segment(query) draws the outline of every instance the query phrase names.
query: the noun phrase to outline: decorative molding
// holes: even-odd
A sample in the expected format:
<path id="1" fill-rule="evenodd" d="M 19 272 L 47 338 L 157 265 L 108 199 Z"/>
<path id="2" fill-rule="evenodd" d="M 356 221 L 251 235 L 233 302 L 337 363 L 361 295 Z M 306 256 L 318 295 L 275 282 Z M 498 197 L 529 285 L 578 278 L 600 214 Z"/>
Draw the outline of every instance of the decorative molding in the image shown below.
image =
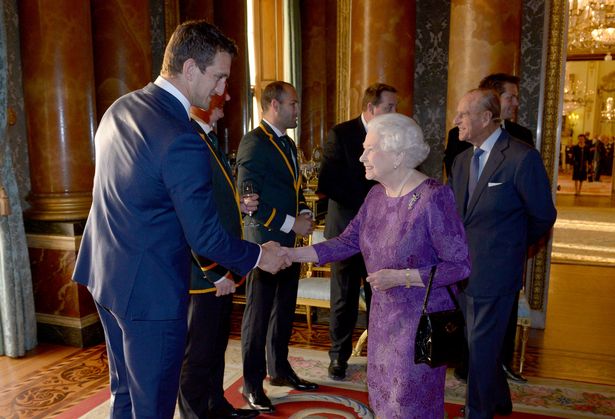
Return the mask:
<path id="1" fill-rule="evenodd" d="M 47 314 L 43 313 L 36 313 L 36 317 L 37 323 L 42 323 L 50 325 L 60 326 L 80 329 L 97 323 L 99 322 L 99 318 L 97 313 L 93 313 L 80 318 L 71 317 L 58 315 Z"/>
<path id="2" fill-rule="evenodd" d="M 26 236 L 28 248 L 69 251 L 78 251 L 81 241 L 81 236 L 73 237 L 69 236 L 49 235 L 33 234 L 27 234 Z"/>
<path id="3" fill-rule="evenodd" d="M 550 181 L 553 186 L 557 168 L 556 150 L 559 150 L 558 141 L 560 126 L 564 68 L 565 64 L 564 36 L 566 9 L 566 0 L 551 0 L 548 4 L 546 25 L 547 29 L 545 46 L 546 52 L 544 63 L 544 80 L 542 92 L 542 120 L 538 131 L 539 135 L 537 143 L 540 148 L 541 155 Z M 528 301 L 532 310 L 544 310 L 550 262 L 550 244 L 540 250 L 533 259 L 533 273 L 528 291 Z"/>
<path id="4" fill-rule="evenodd" d="M 28 197 L 31 207 L 25 214 L 26 218 L 34 220 L 56 221 L 75 220 L 87 219 L 92 203 L 92 192 L 73 192 L 71 193 L 58 193 L 32 194 Z"/>
<path id="5" fill-rule="evenodd" d="M 336 123 L 350 119 L 350 52 L 351 26 L 351 0 L 339 0 L 337 4 L 337 60 L 337 81 L 336 85 L 337 95 L 336 93 L 337 100 Z"/>

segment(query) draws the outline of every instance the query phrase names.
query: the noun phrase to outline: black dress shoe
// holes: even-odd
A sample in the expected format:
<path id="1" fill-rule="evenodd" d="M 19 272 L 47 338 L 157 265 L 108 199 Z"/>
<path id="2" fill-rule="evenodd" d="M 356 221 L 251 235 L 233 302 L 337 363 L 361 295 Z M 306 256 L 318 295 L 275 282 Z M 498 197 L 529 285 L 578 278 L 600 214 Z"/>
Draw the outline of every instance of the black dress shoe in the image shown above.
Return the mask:
<path id="1" fill-rule="evenodd" d="M 514 371 L 510 368 L 503 364 L 502 363 L 502 367 L 508 379 L 520 383 L 525 383 L 527 382 L 527 378 L 526 378 L 522 375 L 521 374 Z"/>
<path id="2" fill-rule="evenodd" d="M 236 409 L 231 406 L 226 406 L 224 407 L 210 410 L 207 417 L 211 419 L 220 419 L 243 418 L 252 418 L 257 416 L 261 413 L 257 410 L 245 409 Z"/>
<path id="3" fill-rule="evenodd" d="M 269 398 L 265 394 L 262 390 L 258 392 L 244 393 L 243 396 L 248 403 L 251 408 L 260 412 L 271 413 L 275 411 L 275 409 Z"/>
<path id="4" fill-rule="evenodd" d="M 336 380 L 343 380 L 346 376 L 347 363 L 337 360 L 332 360 L 328 368 L 328 375 L 331 379 Z"/>
<path id="5" fill-rule="evenodd" d="M 270 380 L 270 384 L 274 386 L 286 386 L 291 387 L 299 391 L 310 391 L 318 389 L 319 386 L 316 384 L 300 378 L 294 373 L 293 373 L 285 377 L 272 377 Z"/>

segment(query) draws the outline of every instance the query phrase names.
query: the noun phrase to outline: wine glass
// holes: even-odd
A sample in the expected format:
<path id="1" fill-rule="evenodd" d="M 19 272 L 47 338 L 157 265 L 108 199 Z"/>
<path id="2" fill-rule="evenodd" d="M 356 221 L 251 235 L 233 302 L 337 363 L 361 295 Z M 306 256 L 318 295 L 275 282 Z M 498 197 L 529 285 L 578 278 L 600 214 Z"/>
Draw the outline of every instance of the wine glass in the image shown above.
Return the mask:
<path id="1" fill-rule="evenodd" d="M 252 181 L 247 180 L 242 183 L 242 198 L 244 201 L 244 203 L 255 194 L 255 191 L 254 186 Z M 250 217 L 250 221 L 247 226 L 254 227 L 260 225 L 254 221 L 254 218 L 252 218 L 253 211 L 249 211 L 248 214 Z"/>

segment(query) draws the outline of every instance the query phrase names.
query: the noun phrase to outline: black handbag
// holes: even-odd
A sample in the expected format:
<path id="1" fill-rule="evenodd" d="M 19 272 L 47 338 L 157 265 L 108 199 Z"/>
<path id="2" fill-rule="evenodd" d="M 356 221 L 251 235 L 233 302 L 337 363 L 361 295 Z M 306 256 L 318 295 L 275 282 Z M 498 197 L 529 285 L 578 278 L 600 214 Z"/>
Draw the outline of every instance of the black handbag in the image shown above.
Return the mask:
<path id="1" fill-rule="evenodd" d="M 423 305 L 422 314 L 416 331 L 414 363 L 424 363 L 433 368 L 448 364 L 455 364 L 461 361 L 465 343 L 465 336 L 464 332 L 465 322 L 457 300 L 448 285 L 447 290 L 455 305 L 455 309 L 428 313 L 426 312 L 436 266 L 432 266 Z"/>

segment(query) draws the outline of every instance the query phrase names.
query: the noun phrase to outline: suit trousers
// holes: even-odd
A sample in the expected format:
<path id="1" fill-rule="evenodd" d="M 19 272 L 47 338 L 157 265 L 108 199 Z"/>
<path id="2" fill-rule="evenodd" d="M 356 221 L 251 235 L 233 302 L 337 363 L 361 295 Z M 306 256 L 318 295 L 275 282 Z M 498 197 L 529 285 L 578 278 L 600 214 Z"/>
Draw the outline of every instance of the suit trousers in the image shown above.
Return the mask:
<path id="1" fill-rule="evenodd" d="M 271 377 L 285 377 L 294 372 L 288 361 L 288 347 L 291 336 L 296 303 L 300 266 L 297 262 L 274 275 L 257 268 L 250 272 L 246 285 L 246 305 L 243 318 L 241 335 L 243 364 L 244 392 L 254 392 L 262 390 L 263 381 L 268 373 Z"/>
<path id="2" fill-rule="evenodd" d="M 331 263 L 330 302 L 330 320 L 329 333 L 331 341 L 331 348 L 329 352 L 330 359 L 347 363 L 352 351 L 352 338 L 358 315 L 359 296 L 361 284 L 363 281 L 367 311 L 367 321 L 369 325 L 369 309 L 371 301 L 371 286 L 364 280 L 367 276 L 365 265 L 361 253 L 336 263 Z"/>
<path id="3" fill-rule="evenodd" d="M 123 319 L 97 303 L 97 308 L 105 334 L 109 365 L 111 397 L 110 408 L 110 417 L 114 419 L 145 418 L 173 418 L 179 386 L 179 380 L 187 333 L 186 318 L 167 320 L 135 320 Z"/>
<path id="4" fill-rule="evenodd" d="M 489 419 L 493 417 L 496 407 L 504 407 L 511 403 L 510 389 L 504 372 L 502 368 L 501 351 L 513 303 L 515 299 L 515 294 L 489 297 L 473 297 L 461 292 L 461 304 L 466 320 L 469 357 L 466 403 L 466 419 Z"/>
<path id="5" fill-rule="evenodd" d="M 191 294 L 188 318 L 188 335 L 181 375 L 178 403 L 182 418 L 209 418 L 209 411 L 213 409 L 222 409 L 230 405 L 224 397 L 224 386 L 225 353 L 230 333 L 232 302 L 232 294 L 216 297 L 215 291 L 199 294 Z"/>
<path id="6" fill-rule="evenodd" d="M 512 368 L 513 359 L 515 346 L 515 341 L 517 330 L 518 310 L 519 292 L 517 292 L 513 304 L 506 332 L 502 349 L 502 363 L 508 367 L 508 368 Z"/>

